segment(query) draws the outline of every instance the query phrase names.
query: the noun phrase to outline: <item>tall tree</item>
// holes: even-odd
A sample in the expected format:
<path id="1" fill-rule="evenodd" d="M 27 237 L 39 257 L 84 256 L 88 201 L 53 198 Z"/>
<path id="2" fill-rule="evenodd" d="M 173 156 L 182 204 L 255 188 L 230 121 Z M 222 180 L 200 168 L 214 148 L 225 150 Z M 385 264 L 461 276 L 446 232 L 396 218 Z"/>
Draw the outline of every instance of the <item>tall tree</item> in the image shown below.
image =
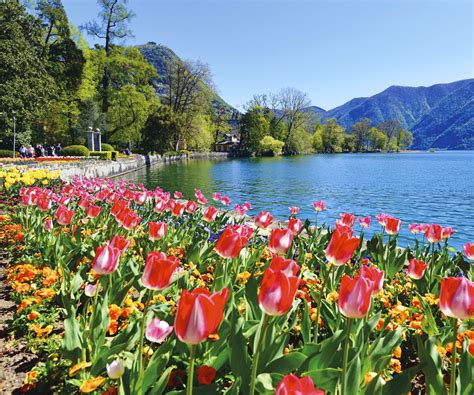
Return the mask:
<path id="1" fill-rule="evenodd" d="M 265 116 L 263 115 L 262 108 L 257 105 L 247 110 L 240 120 L 240 131 L 241 139 L 240 141 L 241 151 L 243 155 L 254 155 L 260 151 L 260 143 L 263 138 L 269 134 L 269 123 Z"/>
<path id="2" fill-rule="evenodd" d="M 166 65 L 166 71 L 164 81 L 165 94 L 163 100 L 180 119 L 180 127 L 175 130 L 174 147 L 177 152 L 180 146 L 186 139 L 192 131 L 197 132 L 192 127 L 195 123 L 197 117 L 206 113 L 210 113 L 210 103 L 211 92 L 208 86 L 212 85 L 209 67 L 205 64 L 200 62 L 184 61 L 169 61 Z"/>
<path id="3" fill-rule="evenodd" d="M 9 147 L 12 136 L 13 124 L 13 111 L 15 115 L 19 142 L 25 143 L 29 142 L 32 123 L 50 102 L 55 89 L 53 80 L 47 72 L 45 63 L 42 61 L 43 33 L 39 20 L 26 12 L 25 8 L 16 0 L 0 2 L 0 114 L 0 135 L 1 145 Z"/>
<path id="4" fill-rule="evenodd" d="M 281 120 L 285 122 L 286 130 L 284 153 L 293 153 L 291 149 L 290 143 L 293 133 L 299 128 L 304 126 L 308 120 L 308 114 L 305 110 L 311 103 L 306 94 L 294 88 L 285 88 L 272 97 L 272 109 L 276 110 L 277 116 Z"/>
<path id="5" fill-rule="evenodd" d="M 323 148 L 324 152 L 328 152 L 330 153 L 337 152 L 341 152 L 345 139 L 345 135 L 344 128 L 338 124 L 335 118 L 328 118 L 322 126 L 321 132 L 321 136 Z"/>
<path id="6" fill-rule="evenodd" d="M 355 151 L 360 152 L 366 145 L 368 141 L 369 137 L 369 131 L 371 127 L 371 122 L 369 118 L 364 118 L 353 124 L 350 132 L 353 137 L 354 149 Z"/>
<path id="7" fill-rule="evenodd" d="M 83 26 L 88 34 L 104 40 L 104 47 L 107 58 L 110 56 L 112 45 L 117 39 L 124 39 L 132 34 L 128 27 L 128 23 L 134 14 L 131 10 L 127 9 L 128 0 L 97 0 L 101 9 L 98 19 L 89 22 Z M 109 104 L 110 69 L 108 66 L 104 68 L 102 80 L 102 110 L 105 114 L 108 110 Z"/>
<path id="8" fill-rule="evenodd" d="M 395 140 L 398 133 L 402 128 L 399 121 L 397 120 L 388 120 L 381 123 L 377 126 L 379 130 L 387 136 L 387 142 L 385 148 L 387 151 L 391 149 L 393 140 L 394 138 Z"/>

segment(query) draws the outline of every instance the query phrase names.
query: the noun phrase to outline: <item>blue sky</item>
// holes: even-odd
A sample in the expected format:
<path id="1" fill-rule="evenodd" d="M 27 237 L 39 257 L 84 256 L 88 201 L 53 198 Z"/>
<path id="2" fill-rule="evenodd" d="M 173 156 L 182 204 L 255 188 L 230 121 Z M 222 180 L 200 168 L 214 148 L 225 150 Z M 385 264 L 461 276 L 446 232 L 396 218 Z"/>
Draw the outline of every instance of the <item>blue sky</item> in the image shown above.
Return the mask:
<path id="1" fill-rule="evenodd" d="M 219 93 L 229 103 L 240 108 L 256 93 L 275 92 L 284 87 L 294 87 L 307 93 L 313 104 L 329 109 L 342 104 L 353 97 L 369 96 L 379 92 L 391 85 L 424 86 L 474 77 L 474 2 L 467 0 L 396 0 L 358 0 L 334 1 L 305 0 L 129 0 L 129 6 L 137 14 L 130 24 L 134 37 L 127 40 L 126 44 L 138 44 L 154 41 L 168 46 L 184 59 L 198 59 L 209 64 Z M 71 21 L 79 25 L 95 17 L 99 9 L 95 0 L 62 0 Z M 94 39 L 86 37 L 92 43 Z"/>

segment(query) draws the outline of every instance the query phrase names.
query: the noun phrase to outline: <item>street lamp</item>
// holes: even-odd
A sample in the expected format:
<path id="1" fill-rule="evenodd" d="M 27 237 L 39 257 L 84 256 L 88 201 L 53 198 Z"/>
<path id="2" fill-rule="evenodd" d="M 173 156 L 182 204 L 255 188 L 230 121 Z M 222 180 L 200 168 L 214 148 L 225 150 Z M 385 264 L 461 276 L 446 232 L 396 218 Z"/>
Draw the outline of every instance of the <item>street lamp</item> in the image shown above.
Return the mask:
<path id="1" fill-rule="evenodd" d="M 13 158 L 15 158 L 16 154 L 16 119 L 15 112 L 16 111 L 12 110 L 13 118 Z"/>

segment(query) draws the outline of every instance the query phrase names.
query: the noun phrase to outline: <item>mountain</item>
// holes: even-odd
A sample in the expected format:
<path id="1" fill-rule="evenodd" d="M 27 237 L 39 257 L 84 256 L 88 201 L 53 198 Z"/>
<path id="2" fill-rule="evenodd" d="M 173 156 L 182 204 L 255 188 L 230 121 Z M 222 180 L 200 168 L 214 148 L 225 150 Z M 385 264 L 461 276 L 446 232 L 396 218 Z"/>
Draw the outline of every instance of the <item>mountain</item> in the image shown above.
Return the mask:
<path id="1" fill-rule="evenodd" d="M 137 46 L 137 47 L 149 63 L 153 65 L 157 70 L 158 78 L 156 82 L 159 95 L 160 86 L 166 78 L 166 64 L 169 62 L 178 62 L 182 60 L 169 48 L 163 45 L 153 42 L 149 42 L 146 44 Z M 208 86 L 212 93 L 211 103 L 215 109 L 223 110 L 232 114 L 239 112 L 237 110 L 222 99 L 213 88 Z"/>
<path id="2" fill-rule="evenodd" d="M 423 149 L 435 148 L 450 149 L 474 149 L 474 79 L 469 79 L 443 84 L 438 84 L 428 87 L 414 87 L 392 86 L 382 92 L 370 97 L 355 98 L 340 106 L 322 113 L 320 107 L 309 107 L 308 111 L 323 120 L 333 117 L 346 128 L 350 128 L 354 123 L 363 118 L 369 118 L 374 125 L 390 119 L 398 120 L 403 127 L 412 130 L 414 137 L 414 143 L 412 148 Z"/>

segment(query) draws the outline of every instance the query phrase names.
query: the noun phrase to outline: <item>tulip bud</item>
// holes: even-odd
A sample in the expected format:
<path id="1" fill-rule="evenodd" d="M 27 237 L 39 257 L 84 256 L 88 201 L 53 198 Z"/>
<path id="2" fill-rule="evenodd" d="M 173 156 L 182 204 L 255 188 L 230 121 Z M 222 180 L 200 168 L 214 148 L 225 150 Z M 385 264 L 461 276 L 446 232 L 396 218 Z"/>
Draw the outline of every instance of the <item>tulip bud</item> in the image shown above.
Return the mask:
<path id="1" fill-rule="evenodd" d="M 146 330 L 145 335 L 147 339 L 151 342 L 157 343 L 161 343 L 165 341 L 166 337 L 172 332 L 174 326 L 170 326 L 166 321 L 159 320 L 158 318 L 153 318 L 148 324 Z"/>
<path id="2" fill-rule="evenodd" d="M 108 376 L 112 379 L 119 379 L 123 375 L 125 370 L 123 361 L 124 360 L 118 359 L 109 364 L 106 364 L 106 368 Z"/>
<path id="3" fill-rule="evenodd" d="M 89 297 L 94 297 L 96 294 L 98 290 L 98 286 L 95 284 L 87 284 L 85 287 L 85 295 Z"/>

